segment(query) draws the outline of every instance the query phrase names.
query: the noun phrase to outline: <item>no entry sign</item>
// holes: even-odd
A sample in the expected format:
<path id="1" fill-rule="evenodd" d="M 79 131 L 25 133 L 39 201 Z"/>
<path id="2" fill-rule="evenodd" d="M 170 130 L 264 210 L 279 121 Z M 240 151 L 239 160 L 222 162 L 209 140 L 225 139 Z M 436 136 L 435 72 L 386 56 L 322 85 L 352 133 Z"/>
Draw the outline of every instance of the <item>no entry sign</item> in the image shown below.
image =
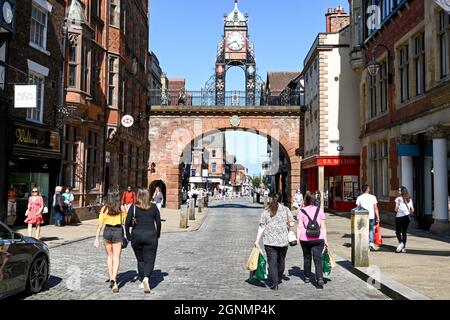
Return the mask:
<path id="1" fill-rule="evenodd" d="M 134 123 L 134 119 L 133 117 L 129 115 L 124 115 L 126 116 L 123 116 L 121 121 L 122 125 L 123 126 L 127 128 L 132 127 Z"/>

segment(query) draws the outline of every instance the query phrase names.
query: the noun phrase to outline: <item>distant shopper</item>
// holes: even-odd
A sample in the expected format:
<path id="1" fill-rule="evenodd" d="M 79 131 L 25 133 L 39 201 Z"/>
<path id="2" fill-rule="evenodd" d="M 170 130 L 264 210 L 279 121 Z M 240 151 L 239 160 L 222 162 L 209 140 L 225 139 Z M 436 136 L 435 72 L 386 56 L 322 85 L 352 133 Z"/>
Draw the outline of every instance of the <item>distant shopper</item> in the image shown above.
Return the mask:
<path id="1" fill-rule="evenodd" d="M 369 213 L 369 243 L 370 249 L 375 250 L 379 250 L 378 246 L 375 245 L 374 240 L 374 228 L 380 221 L 379 211 L 376 197 L 370 194 L 370 187 L 366 184 L 362 186 L 362 190 L 363 194 L 358 197 L 356 201 L 356 205 L 367 210 Z"/>
<path id="2" fill-rule="evenodd" d="M 136 204 L 132 206 L 128 212 L 125 225 L 126 225 L 126 229 L 127 237 L 131 242 L 132 247 L 136 256 L 139 276 L 139 280 L 141 281 L 141 288 L 143 288 L 145 293 L 150 293 L 151 290 L 149 280 L 154 270 L 159 238 L 161 233 L 161 223 L 160 212 L 156 205 L 150 203 L 150 196 L 148 191 L 144 189 L 138 190 Z M 133 228 L 131 235 L 129 230 L 132 226 Z M 135 222 L 135 226 L 133 226 L 133 219 Z"/>
<path id="3" fill-rule="evenodd" d="M 104 226 L 103 237 L 103 241 L 107 255 L 107 263 L 109 278 L 109 285 L 113 292 L 116 293 L 120 290 L 117 283 L 117 277 L 120 266 L 120 262 L 122 247 L 122 241 L 124 233 L 123 226 L 126 216 L 121 205 L 120 197 L 120 193 L 109 193 L 107 196 L 106 203 L 101 209 L 98 221 L 96 236 L 94 244 L 95 248 L 99 249 L 99 239 L 101 232 Z"/>
<path id="4" fill-rule="evenodd" d="M 41 225 L 44 224 L 43 216 L 42 216 L 44 208 L 44 200 L 40 194 L 38 187 L 32 187 L 32 195 L 29 197 L 27 210 L 25 214 L 26 217 L 25 222 L 28 226 L 28 236 L 32 238 L 33 225 L 37 226 L 36 227 L 36 239 L 39 239 L 41 230 Z"/>
<path id="5" fill-rule="evenodd" d="M 311 260 L 314 260 L 317 288 L 322 289 L 324 284 L 322 262 L 322 254 L 325 246 L 328 247 L 327 236 L 324 211 L 319 206 L 315 205 L 316 196 L 309 192 L 308 191 L 305 196 L 305 207 L 301 209 L 298 214 L 298 231 L 300 243 L 303 251 L 304 263 L 304 269 L 305 283 L 309 283 L 311 276 Z"/>
<path id="6" fill-rule="evenodd" d="M 263 241 L 268 261 L 268 268 L 270 284 L 270 289 L 274 290 L 278 290 L 278 286 L 281 282 L 282 277 L 285 269 L 285 259 L 287 252 L 289 243 L 288 236 L 288 226 L 293 227 L 294 225 L 294 219 L 290 210 L 284 206 L 282 196 L 280 193 L 274 194 L 270 203 L 264 210 L 260 219 L 260 224 L 256 240 L 255 245 L 259 246 L 261 236 L 264 234 Z"/>
<path id="7" fill-rule="evenodd" d="M 321 195 L 320 191 L 317 190 L 315 194 L 315 206 L 320 207 L 321 207 Z"/>
<path id="8" fill-rule="evenodd" d="M 6 224 L 11 227 L 15 225 L 16 219 L 16 211 L 17 207 L 16 198 L 16 194 L 15 187 L 11 186 L 8 191 L 8 202 L 7 215 Z"/>
<path id="9" fill-rule="evenodd" d="M 191 195 L 194 200 L 194 207 L 196 207 L 198 196 L 198 191 L 196 187 L 194 187 L 192 191 Z"/>
<path id="10" fill-rule="evenodd" d="M 55 189 L 55 193 L 53 197 L 53 208 L 55 215 L 55 224 L 57 227 L 61 227 L 64 219 L 64 201 L 62 196 L 62 192 L 63 188 L 61 186 L 57 186 Z"/>
<path id="11" fill-rule="evenodd" d="M 183 186 L 182 191 L 182 204 L 186 204 L 188 198 L 188 194 L 185 188 Z"/>
<path id="12" fill-rule="evenodd" d="M 293 206 L 294 207 L 298 209 L 303 208 L 304 204 L 304 200 L 303 196 L 301 192 L 301 189 L 299 188 L 296 193 L 294 197 L 294 201 Z"/>
<path id="13" fill-rule="evenodd" d="M 62 195 L 64 204 L 64 208 L 65 224 L 70 226 L 71 222 L 71 218 L 74 212 L 73 209 L 74 194 L 72 193 L 70 187 L 65 187 L 65 191 Z"/>
<path id="14" fill-rule="evenodd" d="M 402 187 L 398 189 L 399 196 L 395 200 L 396 222 L 396 234 L 399 244 L 396 250 L 397 253 L 405 253 L 406 251 L 407 234 L 408 228 L 410 221 L 410 214 L 414 213 L 414 208 L 413 204 L 412 199 L 406 187 Z"/>
<path id="15" fill-rule="evenodd" d="M 130 206 L 136 202 L 136 194 L 131 186 L 128 186 L 126 191 L 122 194 L 122 206 L 124 206 L 124 209 L 127 213 L 130 207 Z"/>
<path id="16" fill-rule="evenodd" d="M 161 209 L 163 205 L 164 199 L 163 193 L 161 191 L 160 187 L 156 187 L 156 188 L 155 192 L 153 196 L 153 200 L 154 200 L 158 209 L 158 210 L 162 210 Z"/>

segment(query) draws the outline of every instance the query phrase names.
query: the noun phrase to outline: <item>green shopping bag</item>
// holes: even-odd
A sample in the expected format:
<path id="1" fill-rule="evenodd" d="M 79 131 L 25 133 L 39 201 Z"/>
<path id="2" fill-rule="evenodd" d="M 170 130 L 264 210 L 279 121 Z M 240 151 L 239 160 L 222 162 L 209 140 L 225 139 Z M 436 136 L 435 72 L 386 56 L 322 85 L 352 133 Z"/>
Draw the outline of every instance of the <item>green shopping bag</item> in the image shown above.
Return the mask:
<path id="1" fill-rule="evenodd" d="M 330 256 L 327 248 L 326 248 L 323 253 L 322 256 L 322 262 L 323 272 L 325 275 L 329 275 L 330 274 L 332 269 Z"/>
<path id="2" fill-rule="evenodd" d="M 266 279 L 267 269 L 267 263 L 262 253 L 260 252 L 258 260 L 258 266 L 256 270 L 254 271 L 253 276 L 257 279 L 261 281 L 264 281 L 262 280 Z"/>

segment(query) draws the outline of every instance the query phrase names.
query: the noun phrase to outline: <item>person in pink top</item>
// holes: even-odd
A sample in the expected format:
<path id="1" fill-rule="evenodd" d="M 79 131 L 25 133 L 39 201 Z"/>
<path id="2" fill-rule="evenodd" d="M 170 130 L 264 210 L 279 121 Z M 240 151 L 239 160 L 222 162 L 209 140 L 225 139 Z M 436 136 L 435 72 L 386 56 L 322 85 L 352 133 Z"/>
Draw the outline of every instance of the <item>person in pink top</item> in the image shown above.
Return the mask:
<path id="1" fill-rule="evenodd" d="M 317 288 L 322 289 L 324 284 L 323 275 L 322 262 L 321 258 L 325 246 L 328 247 L 324 211 L 319 207 L 315 206 L 315 196 L 308 191 L 305 197 L 305 207 L 298 211 L 298 230 L 299 240 L 303 251 L 304 263 L 304 269 L 305 283 L 309 283 L 311 275 L 311 260 L 314 260 L 317 284 Z"/>
<path id="2" fill-rule="evenodd" d="M 39 239 L 41 229 L 41 225 L 45 222 L 42 215 L 44 207 L 44 201 L 42 197 L 39 193 L 38 187 L 32 187 L 32 194 L 30 198 L 29 196 L 28 203 L 28 208 L 25 215 L 26 215 L 25 223 L 28 224 L 28 236 L 32 238 L 32 233 L 33 225 L 36 225 L 36 239 Z"/>

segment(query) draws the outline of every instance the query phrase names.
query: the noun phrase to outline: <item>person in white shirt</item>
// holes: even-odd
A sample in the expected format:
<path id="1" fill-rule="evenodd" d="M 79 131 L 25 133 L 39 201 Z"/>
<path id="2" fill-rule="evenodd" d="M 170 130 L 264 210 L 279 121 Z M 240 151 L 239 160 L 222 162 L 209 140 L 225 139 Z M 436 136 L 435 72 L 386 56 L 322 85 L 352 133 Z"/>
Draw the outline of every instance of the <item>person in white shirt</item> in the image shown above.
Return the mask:
<path id="1" fill-rule="evenodd" d="M 303 196 L 301 192 L 301 189 L 297 189 L 297 191 L 295 195 L 294 200 L 293 207 L 300 209 L 304 207 L 304 200 Z"/>
<path id="2" fill-rule="evenodd" d="M 396 234 L 399 244 L 396 250 L 397 254 L 401 252 L 405 253 L 406 251 L 407 232 L 410 221 L 410 214 L 414 212 L 414 208 L 412 200 L 406 187 L 402 187 L 398 189 L 399 195 L 395 200 L 396 222 Z"/>
<path id="3" fill-rule="evenodd" d="M 377 203 L 378 203 L 376 197 L 370 194 L 370 187 L 366 184 L 362 186 L 362 190 L 363 194 L 358 197 L 356 201 L 356 206 L 366 209 L 369 213 L 369 244 L 370 248 L 374 250 L 378 250 L 378 247 L 374 243 L 374 229 L 376 225 L 380 222 L 379 211 Z"/>

